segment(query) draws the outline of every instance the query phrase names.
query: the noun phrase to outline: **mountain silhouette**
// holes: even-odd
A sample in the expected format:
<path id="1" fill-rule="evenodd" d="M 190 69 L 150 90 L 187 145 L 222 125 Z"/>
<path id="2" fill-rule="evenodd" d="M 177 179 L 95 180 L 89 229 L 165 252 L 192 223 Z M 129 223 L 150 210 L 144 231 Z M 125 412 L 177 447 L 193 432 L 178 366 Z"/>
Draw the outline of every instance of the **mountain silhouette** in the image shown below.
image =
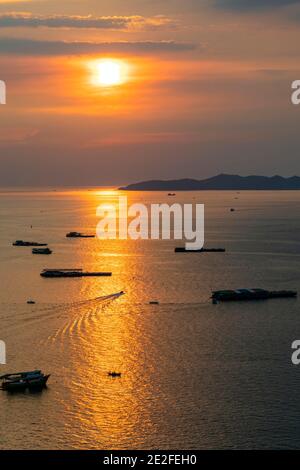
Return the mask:
<path id="1" fill-rule="evenodd" d="M 166 180 L 152 180 L 129 184 L 128 186 L 119 188 L 120 190 L 135 191 L 184 191 L 207 190 L 300 190 L 300 177 L 296 176 L 286 178 L 276 175 L 271 177 L 261 176 L 244 176 L 224 174 L 220 174 L 218 175 L 204 180 L 188 179 Z"/>

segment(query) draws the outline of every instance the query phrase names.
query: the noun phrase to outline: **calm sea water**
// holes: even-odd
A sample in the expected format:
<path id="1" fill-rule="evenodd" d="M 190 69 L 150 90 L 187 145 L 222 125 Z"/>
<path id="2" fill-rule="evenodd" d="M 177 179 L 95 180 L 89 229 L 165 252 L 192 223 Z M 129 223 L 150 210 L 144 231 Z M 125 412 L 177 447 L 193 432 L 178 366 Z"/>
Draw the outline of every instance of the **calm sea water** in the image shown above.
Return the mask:
<path id="1" fill-rule="evenodd" d="M 300 320 L 299 301 L 292 299 L 213 305 L 210 300 L 211 290 L 224 288 L 259 287 L 274 289 L 300 289 L 300 192 L 214 192 L 179 193 L 171 200 L 163 193 L 129 193 L 129 202 L 198 202 L 206 205 L 206 246 L 226 247 L 226 254 L 174 254 L 175 241 L 100 241 L 96 239 L 65 239 L 65 233 L 71 230 L 94 231 L 97 223 L 96 208 L 99 203 L 115 201 L 117 194 L 89 191 L 2 191 L 0 195 L 0 338 L 7 344 L 7 366 L 0 366 L 1 373 L 40 368 L 51 375 L 48 389 L 39 394 L 8 395 L 0 391 L 0 449 L 136 449 L 279 448 L 300 448 L 300 368 L 291 364 L 291 342 L 300 338 Z M 114 272 L 112 278 L 44 279 L 38 275 L 44 267 L 82 267 L 88 270 L 106 270 Z M 54 253 L 49 257 L 32 255 L 30 248 L 13 248 L 11 244 L 16 238 L 48 242 Z M 122 290 L 127 294 L 115 300 L 101 301 L 89 300 Z M 121 379 L 111 379 L 106 373 L 111 370 L 123 372 Z M 36 301 L 35 305 L 25 304 L 30 297 Z M 158 300 L 161 305 L 149 305 L 150 300 Z"/>

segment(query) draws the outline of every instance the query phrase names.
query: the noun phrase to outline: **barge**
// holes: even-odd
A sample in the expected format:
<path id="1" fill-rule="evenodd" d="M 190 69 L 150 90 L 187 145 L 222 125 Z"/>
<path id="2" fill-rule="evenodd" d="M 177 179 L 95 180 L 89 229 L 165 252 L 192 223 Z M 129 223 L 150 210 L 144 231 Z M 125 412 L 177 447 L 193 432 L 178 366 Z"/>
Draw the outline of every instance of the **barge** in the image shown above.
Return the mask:
<path id="1" fill-rule="evenodd" d="M 297 291 L 289 290 L 274 291 L 270 291 L 263 289 L 240 289 L 236 290 L 228 290 L 214 291 L 212 294 L 212 298 L 213 302 L 226 301 L 242 301 L 259 300 L 263 300 L 277 298 L 293 298 L 297 297 Z"/>
<path id="2" fill-rule="evenodd" d="M 16 240 L 13 244 L 13 246 L 31 247 L 44 247 L 48 245 L 47 243 L 42 243 L 27 241 L 20 240 Z"/>
<path id="3" fill-rule="evenodd" d="M 184 247 L 176 247 L 174 251 L 176 252 L 174 253 L 201 253 L 210 252 L 208 253 L 215 252 L 224 252 L 227 251 L 223 248 L 203 248 L 194 250 L 192 249 L 187 249 Z"/>
<path id="4" fill-rule="evenodd" d="M 92 277 L 105 277 L 110 276 L 113 274 L 110 272 L 85 272 L 81 269 L 45 269 L 39 274 L 43 277 L 48 278 L 71 278 Z"/>

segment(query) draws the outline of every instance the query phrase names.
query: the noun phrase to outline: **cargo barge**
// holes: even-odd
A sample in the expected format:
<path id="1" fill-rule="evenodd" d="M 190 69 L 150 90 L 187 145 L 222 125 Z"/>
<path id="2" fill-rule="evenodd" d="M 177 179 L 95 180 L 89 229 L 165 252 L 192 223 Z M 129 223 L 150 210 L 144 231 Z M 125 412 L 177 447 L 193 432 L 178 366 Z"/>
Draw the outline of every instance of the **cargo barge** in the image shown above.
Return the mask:
<path id="1" fill-rule="evenodd" d="M 49 245 L 46 243 L 41 243 L 29 241 L 17 240 L 13 243 L 13 246 L 31 247 L 43 247 Z"/>
<path id="2" fill-rule="evenodd" d="M 85 272 L 81 269 L 45 269 L 39 274 L 43 277 L 48 278 L 71 278 L 92 277 L 105 277 L 110 276 L 113 274 L 110 272 Z"/>
<path id="3" fill-rule="evenodd" d="M 236 290 L 228 290 L 214 291 L 212 294 L 212 298 L 213 302 L 226 301 L 239 301 L 262 300 L 278 298 L 293 298 L 297 297 L 297 291 L 289 290 L 274 291 L 270 291 L 262 289 L 240 289 Z"/>
<path id="4" fill-rule="evenodd" d="M 188 249 L 184 247 L 176 247 L 174 251 L 176 252 L 174 253 L 207 253 L 220 252 L 224 252 L 227 251 L 223 248 L 203 248 L 194 250 L 192 249 Z"/>

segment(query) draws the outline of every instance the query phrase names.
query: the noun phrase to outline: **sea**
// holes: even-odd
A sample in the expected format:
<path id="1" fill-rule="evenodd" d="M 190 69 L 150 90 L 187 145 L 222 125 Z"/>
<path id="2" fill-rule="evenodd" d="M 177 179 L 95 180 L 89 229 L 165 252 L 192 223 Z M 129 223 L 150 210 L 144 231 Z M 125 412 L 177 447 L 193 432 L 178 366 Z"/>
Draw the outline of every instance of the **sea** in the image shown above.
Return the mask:
<path id="1" fill-rule="evenodd" d="M 0 449 L 300 449 L 300 367 L 291 362 L 293 340 L 300 339 L 300 311 L 298 298 L 212 304 L 211 293 L 215 290 L 244 288 L 287 289 L 300 290 L 300 191 L 220 191 L 178 192 L 172 199 L 164 192 L 120 192 L 105 188 L 77 189 L 43 189 L 1 188 L 0 195 L 0 338 L 6 344 L 6 365 L 0 365 L 0 374 L 37 369 L 51 375 L 46 389 L 38 393 L 9 394 L 0 390 Z M 70 239 L 65 236 L 70 230 L 94 234 L 98 223 L 97 210 L 98 205 L 116 203 L 119 195 L 126 195 L 129 203 L 196 203 L 205 205 L 205 247 L 225 247 L 226 253 L 174 253 L 174 248 L 184 243 L 177 240 L 129 240 Z M 45 279 L 39 275 L 44 268 L 82 268 L 87 271 L 112 271 L 112 277 Z M 11 246 L 18 239 L 48 243 L 53 255 L 32 255 L 31 248 Z M 108 372 L 122 373 L 114 379 Z M 109 296 L 124 290 L 123 296 Z M 36 304 L 26 304 L 31 298 Z"/>

